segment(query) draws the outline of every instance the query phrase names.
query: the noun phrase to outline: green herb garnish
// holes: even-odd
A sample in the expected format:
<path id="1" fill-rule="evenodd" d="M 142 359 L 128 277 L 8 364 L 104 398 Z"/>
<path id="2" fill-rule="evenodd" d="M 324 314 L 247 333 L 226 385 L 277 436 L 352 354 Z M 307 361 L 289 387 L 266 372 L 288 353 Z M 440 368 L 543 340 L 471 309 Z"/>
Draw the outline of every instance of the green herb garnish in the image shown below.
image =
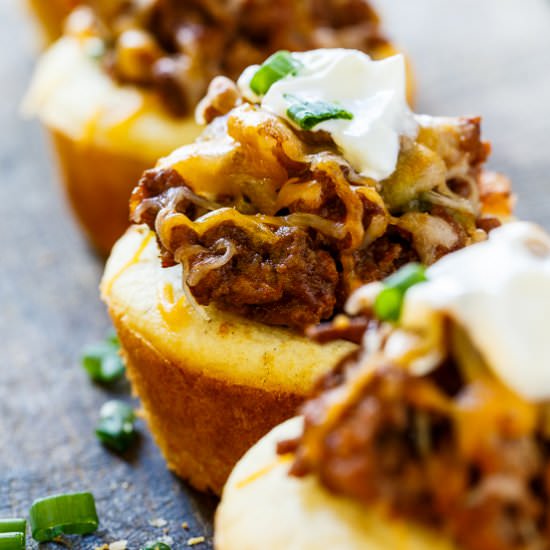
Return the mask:
<path id="1" fill-rule="evenodd" d="M 84 350 L 82 358 L 82 365 L 88 373 L 91 379 L 97 382 L 107 384 L 113 383 L 122 377 L 125 371 L 124 364 L 120 355 L 120 344 L 116 334 L 113 332 L 108 335 L 105 341 L 95 344 L 89 346 Z"/>
<path id="2" fill-rule="evenodd" d="M 285 94 L 284 98 L 291 104 L 287 110 L 287 116 L 301 128 L 305 130 L 310 130 L 323 121 L 334 119 L 342 119 L 349 120 L 353 119 L 353 114 L 336 104 L 323 101 L 309 101 L 303 100 L 296 96 L 289 94 Z"/>
<path id="3" fill-rule="evenodd" d="M 170 546 L 163 542 L 156 542 L 149 544 L 146 546 L 141 548 L 141 550 L 171 550 Z"/>
<path id="4" fill-rule="evenodd" d="M 18 532 L 7 532 L 3 533 L 0 533 L 0 550 L 25 550 L 26 545 L 25 542 L 25 534 Z"/>
<path id="5" fill-rule="evenodd" d="M 26 520 L 21 518 L 0 519 L 0 533 L 26 533 Z"/>
<path id="6" fill-rule="evenodd" d="M 95 431 L 97 437 L 104 445 L 118 452 L 123 452 L 127 450 L 135 440 L 136 435 L 134 423 L 135 421 L 135 415 L 132 407 L 124 402 L 117 400 L 112 400 L 104 404 L 101 409 L 99 421 Z"/>
<path id="7" fill-rule="evenodd" d="M 8 519 L 0 519 L 0 550 L 25 550 L 26 526 L 26 520 L 18 518 Z"/>
<path id="8" fill-rule="evenodd" d="M 417 284 L 427 280 L 424 266 L 417 263 L 409 263 L 383 281 L 384 288 L 377 296 L 374 303 L 374 313 L 380 320 L 396 322 L 400 319 L 405 294 L 408 289 Z"/>
<path id="9" fill-rule="evenodd" d="M 273 54 L 264 62 L 251 79 L 249 86 L 254 93 L 260 96 L 265 95 L 274 83 L 289 75 L 296 75 L 303 66 L 301 62 L 296 59 L 287 51 L 282 50 Z"/>
<path id="10" fill-rule="evenodd" d="M 99 523 L 93 495 L 87 492 L 82 493 L 62 494 L 36 500 L 32 505 L 29 514 L 32 536 L 37 542 L 45 542 L 50 541 L 63 534 L 74 534 L 83 535 L 91 533 L 97 530 Z"/>

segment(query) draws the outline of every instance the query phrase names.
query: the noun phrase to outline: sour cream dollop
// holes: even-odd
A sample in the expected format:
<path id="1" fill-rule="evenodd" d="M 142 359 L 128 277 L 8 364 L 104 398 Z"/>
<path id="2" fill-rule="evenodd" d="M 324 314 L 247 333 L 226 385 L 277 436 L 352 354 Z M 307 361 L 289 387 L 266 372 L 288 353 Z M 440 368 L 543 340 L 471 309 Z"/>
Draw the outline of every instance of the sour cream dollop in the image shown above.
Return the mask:
<path id="1" fill-rule="evenodd" d="M 465 329 L 472 341 L 494 373 L 507 385 L 525 398 L 534 401 L 550 399 L 550 236 L 537 226 L 526 222 L 514 222 L 493 230 L 488 240 L 446 256 L 427 270 L 428 282 L 416 285 L 407 292 L 401 321 L 403 326 L 420 328 L 432 311 L 444 311 Z"/>
<path id="2" fill-rule="evenodd" d="M 346 160 L 363 176 L 380 181 L 387 178 L 395 171 L 400 148 L 400 136 L 416 137 L 418 125 L 406 99 L 406 73 L 404 56 L 398 55 L 376 62 L 363 52 L 346 49 L 320 49 L 301 53 L 290 54 L 302 65 L 297 74 L 287 76 L 273 84 L 263 97 L 258 97 L 250 88 L 250 81 L 260 66 L 256 65 L 247 68 L 239 78 L 238 85 L 244 97 L 254 103 L 260 103 L 263 108 L 283 118 L 296 127 L 287 114 L 289 103 L 288 96 L 293 96 L 305 101 L 322 101 L 340 106 L 353 115 L 351 120 L 336 119 L 324 121 L 316 125 L 313 129 L 328 132 Z"/>

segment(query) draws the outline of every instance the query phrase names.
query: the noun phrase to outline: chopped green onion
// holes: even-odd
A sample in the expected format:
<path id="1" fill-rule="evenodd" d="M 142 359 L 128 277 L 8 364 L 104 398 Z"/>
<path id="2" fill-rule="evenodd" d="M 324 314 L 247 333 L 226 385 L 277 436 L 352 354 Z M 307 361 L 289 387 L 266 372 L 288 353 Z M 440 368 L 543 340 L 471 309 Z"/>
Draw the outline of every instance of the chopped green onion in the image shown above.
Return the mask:
<path id="1" fill-rule="evenodd" d="M 153 542 L 155 543 L 151 543 L 146 546 L 141 548 L 141 550 L 171 550 L 170 546 L 163 542 Z"/>
<path id="2" fill-rule="evenodd" d="M 0 519 L 0 533 L 26 533 L 26 520 L 21 518 L 14 518 L 12 519 Z"/>
<path id="3" fill-rule="evenodd" d="M 111 332 L 104 342 L 88 346 L 84 351 L 82 359 L 82 365 L 87 372 L 91 379 L 97 382 L 108 384 L 114 382 L 122 377 L 125 371 L 124 364 L 120 355 L 120 344 L 115 332 Z"/>
<path id="4" fill-rule="evenodd" d="M 289 94 L 285 94 L 284 97 L 291 105 L 287 110 L 287 116 L 304 130 L 310 130 L 323 121 L 334 119 L 341 119 L 350 120 L 354 118 L 352 113 L 333 103 L 329 103 L 324 101 L 309 101 L 303 100 L 296 96 Z"/>
<path id="5" fill-rule="evenodd" d="M 18 532 L 4 532 L 0 534 L 0 550 L 25 550 L 25 534 Z"/>
<path id="6" fill-rule="evenodd" d="M 405 292 L 411 287 L 421 282 L 425 282 L 427 280 L 424 266 L 417 263 L 409 263 L 385 279 L 384 282 L 385 286 L 398 289 L 403 292 Z"/>
<path id="7" fill-rule="evenodd" d="M 250 81 L 250 87 L 253 92 L 258 95 L 265 95 L 274 83 L 289 75 L 296 75 L 303 65 L 287 51 L 281 50 L 270 56 L 261 66 L 256 72 Z"/>
<path id="8" fill-rule="evenodd" d="M 103 444 L 112 449 L 119 452 L 124 452 L 130 447 L 134 440 L 136 435 L 134 423 L 135 419 L 135 415 L 132 407 L 122 401 L 112 400 L 104 404 L 100 411 L 100 418 L 97 426 L 95 432 L 98 438 Z"/>
<path id="9" fill-rule="evenodd" d="M 109 344 L 105 343 L 88 347 L 85 351 L 82 361 L 84 367 L 92 380 L 104 383 L 111 383 L 119 379 L 124 373 L 125 369 L 121 358 L 118 354 L 118 350 Z"/>
<path id="10" fill-rule="evenodd" d="M 418 283 L 426 281 L 425 269 L 422 265 L 415 263 L 410 263 L 405 266 L 384 280 L 384 288 L 377 296 L 374 303 L 374 313 L 380 320 L 396 322 L 399 320 L 402 310 L 404 297 L 407 290 Z"/>
<path id="11" fill-rule="evenodd" d="M 386 321 L 398 321 L 401 311 L 403 298 L 403 294 L 398 289 L 392 288 L 384 288 L 377 296 L 374 305 L 374 312 L 378 319 Z"/>
<path id="12" fill-rule="evenodd" d="M 26 526 L 26 520 L 21 518 L 8 518 L 4 519 L 0 519 L 0 550 L 25 550 Z"/>
<path id="13" fill-rule="evenodd" d="M 99 523 L 93 495 L 87 491 L 82 493 L 62 494 L 39 499 L 32 504 L 29 515 L 33 539 L 39 542 L 45 542 L 50 541 L 63 534 L 76 534 L 83 535 L 91 533 L 97 530 Z"/>

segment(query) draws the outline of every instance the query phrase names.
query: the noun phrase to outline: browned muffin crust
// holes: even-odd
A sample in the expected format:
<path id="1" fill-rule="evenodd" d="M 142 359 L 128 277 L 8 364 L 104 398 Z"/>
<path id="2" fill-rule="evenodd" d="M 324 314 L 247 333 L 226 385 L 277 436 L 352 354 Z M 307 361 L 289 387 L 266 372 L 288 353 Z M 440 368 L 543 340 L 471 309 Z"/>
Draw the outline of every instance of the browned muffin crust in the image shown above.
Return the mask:
<path id="1" fill-rule="evenodd" d="M 137 333 L 125 327 L 123 318 L 112 316 L 122 343 L 128 376 L 144 407 L 143 413 L 153 436 L 167 461 L 169 468 L 179 476 L 187 480 L 197 489 L 220 494 L 233 465 L 271 427 L 290 417 L 303 400 L 303 396 L 292 393 L 269 391 L 223 380 L 205 373 L 200 374 L 190 369 L 186 357 L 178 361 L 169 360 Z"/>
<path id="2" fill-rule="evenodd" d="M 282 0 L 275 2 L 268 0 L 196 0 L 190 1 L 168 0 L 90 0 L 84 3 L 92 7 L 93 11 L 87 11 L 88 26 L 104 43 L 105 51 L 102 57 L 105 68 L 119 81 L 149 88 L 156 90 L 173 116 L 189 115 L 203 96 L 210 81 L 222 73 L 234 79 L 249 65 L 261 63 L 271 54 L 282 49 L 297 51 L 328 47 L 342 47 L 358 49 L 377 57 L 389 44 L 381 31 L 378 16 L 366 0 Z"/>
<path id="3" fill-rule="evenodd" d="M 534 408 L 489 377 L 467 380 L 450 354 L 437 369 L 424 376 L 414 376 L 390 364 L 375 371 L 360 387 L 348 392 L 339 401 L 340 410 L 334 415 L 335 393 L 344 388 L 358 357 L 356 352 L 353 357 L 343 362 L 319 384 L 316 394 L 303 408 L 306 420 L 304 434 L 299 440 L 281 442 L 280 453 L 297 452 L 292 473 L 298 476 L 314 474 L 328 490 L 368 505 L 383 501 L 392 515 L 422 523 L 448 535 L 466 550 L 544 550 L 550 548 L 550 433 L 548 427 L 548 405 Z M 346 336 L 344 325 L 341 330 L 335 329 L 333 337 Z M 366 326 L 364 319 L 355 321 L 355 327 Z M 326 341 L 331 336 L 327 329 L 324 335 Z"/>
<path id="4" fill-rule="evenodd" d="M 180 262 L 184 267 L 184 283 L 199 304 L 211 304 L 268 324 L 289 326 L 300 330 L 337 315 L 350 293 L 363 283 L 382 279 L 410 261 L 420 261 L 429 265 L 445 254 L 485 238 L 486 232 L 501 223 L 492 213 L 484 213 L 484 196 L 501 205 L 499 214 L 511 213 L 508 181 L 499 175 L 492 178 L 500 183 L 500 194 L 483 190 L 486 177 L 482 167 L 490 148 L 480 137 L 480 118 L 434 119 L 420 128 L 418 139 L 403 138 L 396 172 L 382 183 L 360 177 L 342 157 L 327 135 L 295 130 L 278 117 L 244 101 L 233 83 L 223 76 L 213 82 L 199 110 L 211 124 L 195 146 L 182 149 L 144 174 L 131 199 L 132 221 L 146 224 L 157 233 L 164 266 Z"/>

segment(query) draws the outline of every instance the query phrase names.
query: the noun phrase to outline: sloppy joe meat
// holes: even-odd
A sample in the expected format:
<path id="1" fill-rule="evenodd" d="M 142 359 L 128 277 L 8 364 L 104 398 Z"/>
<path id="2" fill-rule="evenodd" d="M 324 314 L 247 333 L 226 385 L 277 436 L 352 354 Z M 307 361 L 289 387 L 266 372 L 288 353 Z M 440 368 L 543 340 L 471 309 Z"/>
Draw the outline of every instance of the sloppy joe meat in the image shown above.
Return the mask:
<path id="1" fill-rule="evenodd" d="M 399 168 L 389 181 L 376 182 L 359 177 L 330 141 L 307 140 L 278 117 L 244 102 L 230 82 L 223 78 L 214 82 L 202 107 L 205 118 L 213 120 L 201 140 L 174 153 L 173 162 L 161 162 L 157 168 L 147 171 L 134 191 L 131 201 L 132 221 L 146 224 L 157 233 L 163 265 L 183 264 L 183 282 L 200 305 L 211 304 L 261 322 L 301 330 L 338 315 L 350 293 L 363 283 L 383 279 L 411 260 L 429 264 L 446 254 L 485 237 L 485 230 L 499 224 L 498 219 L 484 214 L 477 188 L 484 158 L 478 119 L 448 119 L 423 129 L 421 136 L 425 141 L 423 156 L 448 164 L 448 183 L 440 175 L 433 179 L 431 192 L 414 191 L 415 182 L 406 185 L 401 198 Z M 421 172 L 425 166 L 411 166 L 417 159 L 410 144 L 402 148 L 400 164 L 406 172 Z M 385 187 L 392 187 L 390 195 L 400 207 L 390 211 L 383 198 Z M 432 172 L 428 162 L 422 189 Z"/>

